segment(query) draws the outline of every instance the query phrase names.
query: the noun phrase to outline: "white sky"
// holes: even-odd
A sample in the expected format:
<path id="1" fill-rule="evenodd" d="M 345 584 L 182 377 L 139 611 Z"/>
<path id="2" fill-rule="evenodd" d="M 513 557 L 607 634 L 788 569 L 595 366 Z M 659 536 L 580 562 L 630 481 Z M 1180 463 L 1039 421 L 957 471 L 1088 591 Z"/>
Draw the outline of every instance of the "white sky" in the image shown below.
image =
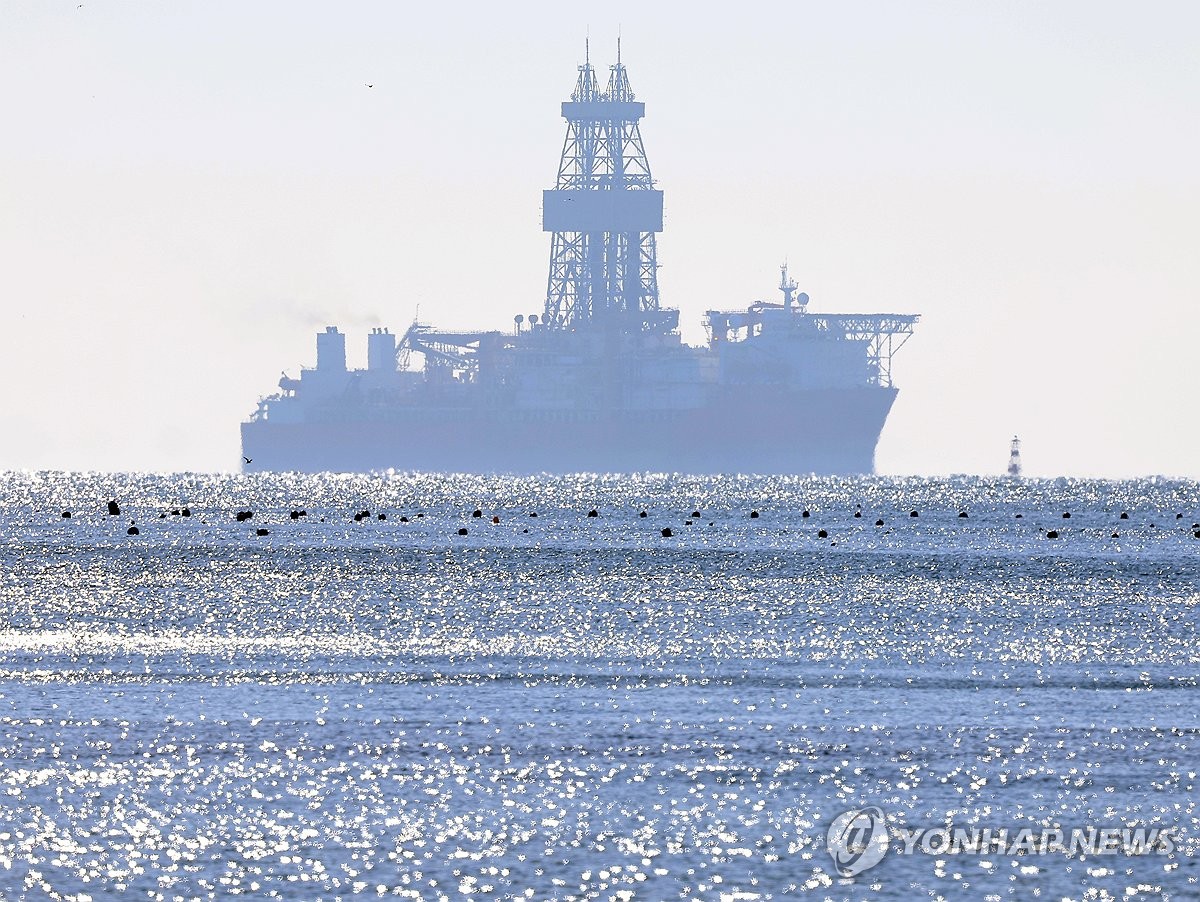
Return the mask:
<path id="1" fill-rule="evenodd" d="M 901 391 L 878 450 L 881 473 L 1001 473 L 1012 433 L 1020 433 L 1030 475 L 1200 475 L 1200 427 L 1194 402 L 1200 320 L 1200 5 L 1193 2 L 799 3 L 539 3 L 65 2 L 6 0 L 0 7 L 0 305 L 0 468 L 235 470 L 239 423 L 280 376 L 314 362 L 313 331 L 331 322 L 350 332 L 351 363 L 365 357 L 365 331 L 376 323 L 400 332 L 415 314 L 442 326 L 509 328 L 513 315 L 542 309 L 549 240 L 540 230 L 540 190 L 552 185 L 564 130 L 558 106 L 570 94 L 590 26 L 593 63 L 605 78 L 619 26 L 633 89 L 648 105 L 642 136 L 667 204 L 659 271 L 663 304 L 681 309 L 686 338 L 699 343 L 702 311 L 772 296 L 783 259 L 818 311 L 921 313 L 920 330 L 897 357 L 894 374 Z"/>

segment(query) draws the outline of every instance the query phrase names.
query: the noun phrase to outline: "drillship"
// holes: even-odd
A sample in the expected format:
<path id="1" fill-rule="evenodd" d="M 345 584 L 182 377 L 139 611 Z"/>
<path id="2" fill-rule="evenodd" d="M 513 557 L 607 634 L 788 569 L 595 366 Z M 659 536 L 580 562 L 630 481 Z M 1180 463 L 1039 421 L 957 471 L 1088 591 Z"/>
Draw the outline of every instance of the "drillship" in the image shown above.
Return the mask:
<path id="1" fill-rule="evenodd" d="M 543 192 L 543 230 L 552 235 L 545 307 L 541 315 L 515 316 L 511 331 L 446 332 L 415 321 L 402 335 L 377 327 L 367 337 L 367 368 L 347 369 L 345 335 L 332 325 L 316 336 L 316 366 L 280 380 L 278 393 L 263 398 L 240 430 L 247 470 L 349 472 L 383 470 L 495 473 L 634 472 L 848 474 L 873 472 L 876 443 L 898 392 L 891 380 L 891 356 L 911 334 L 918 317 L 907 314 L 815 314 L 783 266 L 777 302 L 758 301 L 739 311 L 708 310 L 705 318 L 706 346 L 689 346 L 679 337 L 679 310 L 660 308 L 655 240 L 663 225 L 663 196 L 651 174 L 640 131 L 646 105 L 636 100 L 619 53 L 603 88 L 589 60 L 581 66 L 571 99 L 561 105 L 567 132 L 554 188 Z"/>

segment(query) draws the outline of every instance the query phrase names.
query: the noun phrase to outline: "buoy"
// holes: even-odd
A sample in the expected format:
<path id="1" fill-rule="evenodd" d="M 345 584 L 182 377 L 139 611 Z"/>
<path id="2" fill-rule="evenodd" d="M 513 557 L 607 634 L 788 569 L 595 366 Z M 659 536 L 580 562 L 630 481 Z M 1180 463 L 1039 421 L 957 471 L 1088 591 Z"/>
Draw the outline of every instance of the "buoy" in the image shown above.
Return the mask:
<path id="1" fill-rule="evenodd" d="M 472 516 L 474 518 L 482 518 L 482 510 L 477 508 L 473 511 Z"/>
<path id="2" fill-rule="evenodd" d="M 693 525 L 693 520 L 689 519 L 685 520 L 685 524 L 683 525 Z"/>
<path id="3" fill-rule="evenodd" d="M 353 518 L 355 522 L 361 522 L 363 518 L 362 513 L 354 513 Z"/>
<path id="4" fill-rule="evenodd" d="M 861 518 L 862 514 L 861 515 L 861 510 L 856 510 L 854 514 L 854 518 Z"/>
<path id="5" fill-rule="evenodd" d="M 61 516 L 63 518 L 72 518 L 72 512 L 68 510 L 64 510 L 66 511 L 62 511 Z"/>
<path id="6" fill-rule="evenodd" d="M 492 523 L 495 524 L 499 524 L 500 520 L 500 519 L 498 515 L 494 515 L 492 518 Z"/>
<path id="7" fill-rule="evenodd" d="M 968 518 L 968 513 L 965 511 L 960 511 L 958 514 L 958 518 Z"/>
<path id="8" fill-rule="evenodd" d="M 1070 519 L 1071 517 L 1071 513 L 1069 512 L 1065 512 L 1061 515 L 1063 519 Z"/>
<path id="9" fill-rule="evenodd" d="M 593 508 L 588 512 L 587 517 L 591 518 L 595 518 L 599 516 L 597 509 Z"/>
<path id="10" fill-rule="evenodd" d="M 823 539 L 829 537 L 826 529 L 820 529 L 817 534 L 818 538 Z"/>
<path id="11" fill-rule="evenodd" d="M 135 526 L 130 526 L 127 530 L 127 535 L 140 535 L 140 530 Z"/>
<path id="12" fill-rule="evenodd" d="M 691 514 L 691 518 L 697 519 L 701 517 L 701 515 L 700 511 L 696 510 L 694 510 Z"/>
<path id="13" fill-rule="evenodd" d="M 1111 538 L 1119 538 L 1119 533 L 1118 533 L 1114 531 L 1111 535 Z"/>
<path id="14" fill-rule="evenodd" d="M 877 519 L 875 522 L 875 526 L 879 527 L 884 525 L 884 521 L 881 519 Z"/>
<path id="15" fill-rule="evenodd" d="M 235 514 L 235 518 L 237 522 L 244 522 L 252 518 L 254 515 L 252 511 L 240 511 Z"/>
<path id="16" fill-rule="evenodd" d="M 913 518 L 915 518 L 919 516 L 919 512 L 916 510 L 912 510 L 909 516 Z"/>
<path id="17" fill-rule="evenodd" d="M 1129 516 L 1127 512 L 1122 512 L 1119 517 L 1119 519 L 1124 520 L 1125 520 L 1129 519 Z"/>
<path id="18" fill-rule="evenodd" d="M 190 517 L 191 513 L 190 508 L 186 507 L 181 509 L 181 515 L 184 517 Z"/>
<path id="19" fill-rule="evenodd" d="M 120 515 L 120 508 L 115 500 L 110 500 L 107 505 L 109 516 L 116 516 Z"/>
<path id="20" fill-rule="evenodd" d="M 1019 513 L 1018 512 L 1015 516 L 1015 518 L 1019 519 L 1023 518 L 1023 514 Z"/>
<path id="21" fill-rule="evenodd" d="M 261 527 L 256 530 L 256 536 L 264 536 L 269 535 L 269 530 Z"/>
<path id="22" fill-rule="evenodd" d="M 647 511 L 643 510 L 639 513 L 639 518 L 646 518 L 648 515 Z"/>
<path id="23" fill-rule="evenodd" d="M 809 518 L 810 516 L 810 511 L 806 509 L 802 512 L 802 518 Z"/>
<path id="24" fill-rule="evenodd" d="M 1183 518 L 1183 514 L 1181 513 L 1177 513 L 1176 515 L 1176 519 L 1179 520 Z"/>
<path id="25" fill-rule="evenodd" d="M 1059 534 L 1057 530 L 1050 530 L 1046 533 L 1046 537 L 1050 539 L 1054 539 L 1058 537 Z"/>
<path id="26" fill-rule="evenodd" d="M 406 516 L 402 516 L 398 519 L 401 523 L 405 523 L 409 522 L 409 518 Z"/>
<path id="27" fill-rule="evenodd" d="M 376 516 L 379 521 L 383 521 L 387 519 L 387 515 L 384 513 L 380 513 Z"/>
<path id="28" fill-rule="evenodd" d="M 302 514 L 297 510 L 292 510 L 290 513 L 290 518 L 293 520 L 298 520 Z"/>
<path id="29" fill-rule="evenodd" d="M 468 530 L 464 527 L 465 528 L 460 528 L 458 531 L 458 535 L 463 536 L 469 535 L 468 534 Z"/>
<path id="30" fill-rule="evenodd" d="M 664 537 L 671 537 L 673 534 L 672 530 L 668 527 L 663 527 L 660 534 Z"/>
<path id="31" fill-rule="evenodd" d="M 754 519 L 759 517 L 759 513 L 756 511 L 751 511 L 750 515 L 749 515 L 751 519 Z"/>

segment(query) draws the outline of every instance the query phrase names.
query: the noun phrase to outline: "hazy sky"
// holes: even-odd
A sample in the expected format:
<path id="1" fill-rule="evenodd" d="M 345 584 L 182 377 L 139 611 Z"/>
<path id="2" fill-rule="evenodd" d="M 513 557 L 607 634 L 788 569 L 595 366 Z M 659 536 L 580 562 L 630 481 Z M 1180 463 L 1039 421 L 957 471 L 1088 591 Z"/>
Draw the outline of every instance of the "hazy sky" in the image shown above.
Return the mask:
<path id="1" fill-rule="evenodd" d="M 686 338 L 699 343 L 702 311 L 773 296 L 783 259 L 818 311 L 921 313 L 920 330 L 895 360 L 900 395 L 878 448 L 881 473 L 1001 473 L 1012 433 L 1021 434 L 1030 475 L 1200 475 L 1200 428 L 1195 403 L 1200 335 L 1200 5 L 1193 2 L 649 3 L 140 2 L 7 0 L 0 7 L 0 304 L 0 468 L 235 470 L 239 423 L 280 377 L 314 361 L 313 331 L 331 322 L 350 332 L 351 363 L 364 359 L 368 326 L 405 327 L 415 313 L 441 326 L 509 328 L 513 315 L 542 309 L 550 238 L 540 231 L 540 190 L 552 186 L 564 130 L 558 104 L 570 94 L 589 27 L 593 62 L 605 78 L 619 27 L 633 88 L 648 107 L 642 135 L 667 208 L 659 255 L 662 303 L 681 309 Z"/>

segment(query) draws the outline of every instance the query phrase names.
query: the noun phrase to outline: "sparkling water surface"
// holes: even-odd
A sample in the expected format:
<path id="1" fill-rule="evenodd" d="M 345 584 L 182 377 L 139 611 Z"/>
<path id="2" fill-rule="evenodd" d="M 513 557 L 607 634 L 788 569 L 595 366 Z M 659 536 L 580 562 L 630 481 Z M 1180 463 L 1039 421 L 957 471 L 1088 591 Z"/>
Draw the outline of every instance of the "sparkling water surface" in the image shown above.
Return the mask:
<path id="1" fill-rule="evenodd" d="M 1198 639 L 1200 485 L 1163 479 L 1124 482 L 636 476 L 486 478 L 465 476 L 113 475 L 0 474 L 0 898 L 203 898 L 864 899 L 1193 899 L 1199 897 L 1200 644 Z M 825 832 L 839 813 L 877 805 L 895 826 L 1159 826 L 1177 831 L 1170 855 L 897 855 L 850 879 L 836 875 Z"/>

